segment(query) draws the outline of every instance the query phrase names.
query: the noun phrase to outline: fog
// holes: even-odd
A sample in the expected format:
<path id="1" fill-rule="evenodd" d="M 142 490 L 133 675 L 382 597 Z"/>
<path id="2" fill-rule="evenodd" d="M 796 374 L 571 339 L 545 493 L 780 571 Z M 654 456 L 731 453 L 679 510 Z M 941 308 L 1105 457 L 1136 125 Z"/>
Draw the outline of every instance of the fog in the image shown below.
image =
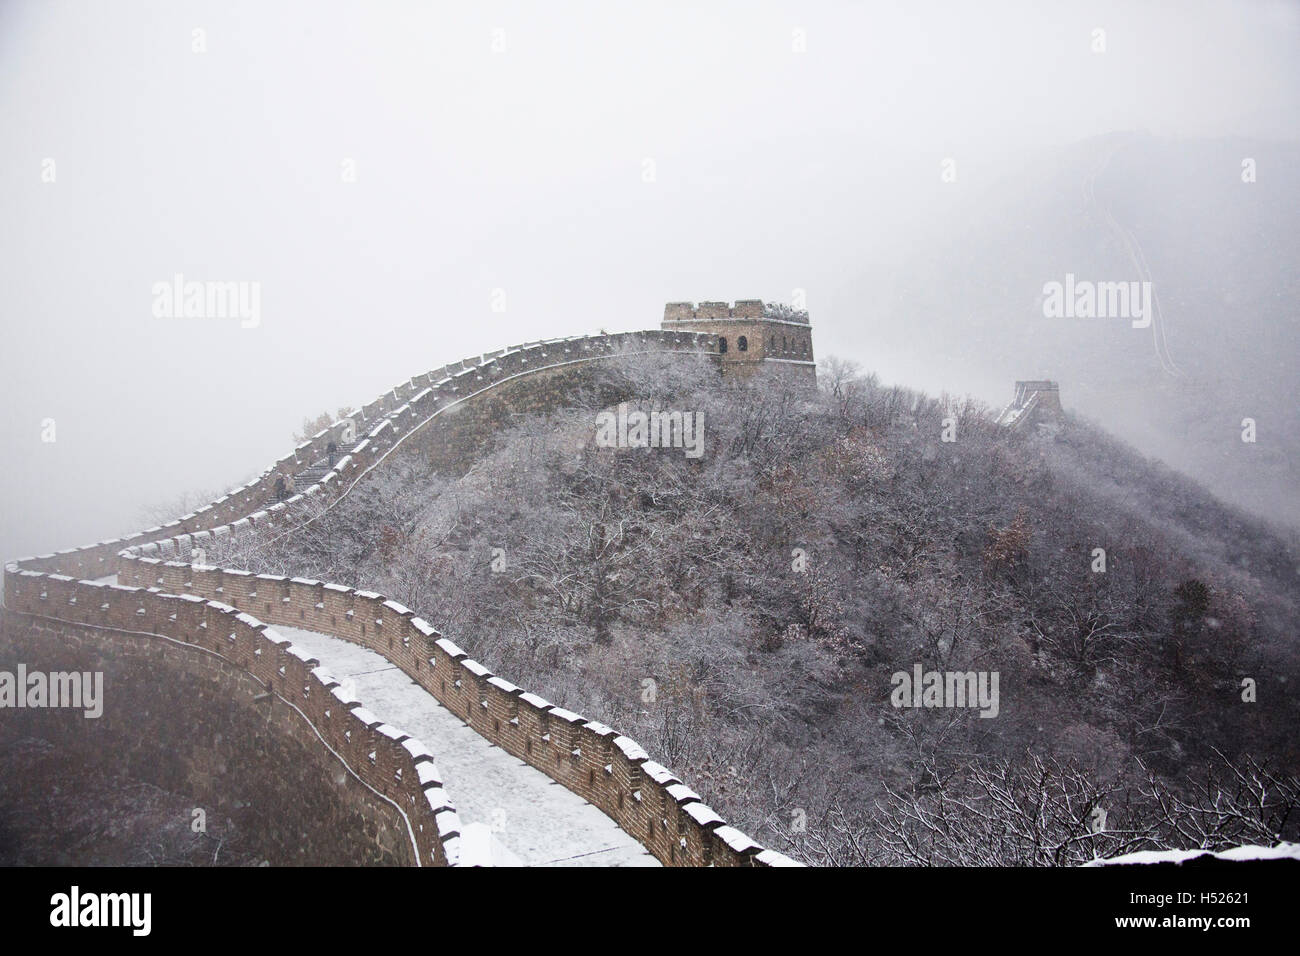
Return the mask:
<path id="1" fill-rule="evenodd" d="M 1006 401 L 1012 388 L 972 353 L 957 365 L 931 362 L 933 339 L 883 329 L 875 274 L 952 230 L 978 228 L 979 198 L 1010 173 L 1092 137 L 1137 129 L 1168 139 L 1235 137 L 1294 143 L 1300 107 L 1300 6 L 1292 3 L 526 3 L 34 2 L 0 5 L 0 300 L 3 304 L 0 557 L 56 550 L 139 530 L 142 511 L 192 491 L 237 485 L 288 451 L 304 416 L 370 401 L 389 386 L 455 359 L 516 342 L 594 331 L 658 328 L 665 301 L 807 298 L 817 354 L 849 357 L 889 381 Z M 157 317 L 153 289 L 181 273 L 187 280 L 259 282 L 258 321 Z M 955 160 L 956 181 L 940 177 L 944 160 Z M 1277 381 L 1278 401 L 1292 401 L 1288 382 Z"/>

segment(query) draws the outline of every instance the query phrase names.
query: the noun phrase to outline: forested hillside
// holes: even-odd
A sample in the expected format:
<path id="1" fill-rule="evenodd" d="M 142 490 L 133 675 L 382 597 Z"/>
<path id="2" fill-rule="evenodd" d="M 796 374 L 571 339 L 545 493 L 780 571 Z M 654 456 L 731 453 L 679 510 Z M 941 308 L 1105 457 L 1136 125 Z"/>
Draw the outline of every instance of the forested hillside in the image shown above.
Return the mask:
<path id="1" fill-rule="evenodd" d="M 1258 841 L 1298 824 L 1281 819 L 1297 802 L 1297 571 L 1297 537 L 1220 503 L 1201 487 L 1072 416 L 1021 435 L 1001 431 L 978 404 L 885 387 L 840 361 L 823 365 L 820 391 L 720 387 L 712 367 L 626 359 L 562 412 L 518 417 L 466 474 L 435 473 L 416 450 L 402 448 L 329 511 L 302 511 L 297 531 L 232 538 L 209 563 L 320 578 L 378 591 L 411 607 L 480 660 L 518 685 L 621 729 L 681 776 L 732 822 L 765 842 L 813 863 L 1062 863 L 1143 848 Z M 598 413 L 629 394 L 632 407 L 689 411 L 703 417 L 704 454 L 695 460 L 678 448 L 604 448 L 594 441 Z M 996 673 L 1001 691 L 995 717 L 970 707 L 896 707 L 893 674 L 923 671 Z"/>

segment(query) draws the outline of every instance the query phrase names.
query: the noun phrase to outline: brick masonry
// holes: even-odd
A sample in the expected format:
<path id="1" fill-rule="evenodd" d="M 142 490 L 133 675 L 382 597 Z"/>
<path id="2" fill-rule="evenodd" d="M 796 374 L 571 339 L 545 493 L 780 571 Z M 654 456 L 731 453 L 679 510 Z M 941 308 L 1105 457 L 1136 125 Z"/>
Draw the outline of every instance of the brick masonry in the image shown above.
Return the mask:
<path id="1" fill-rule="evenodd" d="M 816 370 L 810 323 L 806 313 L 794 313 L 785 317 L 760 300 L 739 300 L 733 305 L 723 302 L 702 302 L 697 306 L 690 302 L 670 303 L 665 306 L 662 329 L 666 331 L 704 333 L 716 336 L 720 363 L 725 377 L 743 381 L 768 376 L 793 385 L 816 386 Z"/>
<path id="2" fill-rule="evenodd" d="M 213 538 L 284 523 L 302 498 L 336 500 L 408 438 L 433 457 L 464 465 L 514 409 L 553 407 L 583 382 L 591 362 L 633 352 L 654 351 L 698 361 L 700 355 L 718 357 L 718 338 L 707 332 L 659 331 L 573 338 L 521 345 L 460 362 L 402 383 L 353 416 L 363 439 L 318 482 L 284 503 L 271 504 L 273 476 L 290 462 L 302 467 L 323 456 L 328 441 L 343 434 L 345 423 L 335 423 L 268 469 L 259 479 L 192 514 L 132 537 L 15 562 L 5 567 L 5 607 L 35 618 L 135 634 L 157 635 L 196 645 L 262 683 L 286 705 L 292 705 L 329 750 L 369 787 L 399 807 L 409 824 L 410 853 L 424 863 L 455 863 L 459 855 L 459 822 L 442 789 L 432 755 L 416 741 L 376 720 L 356 701 L 341 699 L 335 682 L 268 625 L 281 624 L 316 630 L 359 643 L 384 655 L 483 736 L 599 807 L 666 865 L 783 866 L 793 862 L 728 826 L 692 791 L 632 741 L 604 725 L 559 708 L 489 672 L 407 609 L 378 595 L 326 583 L 193 565 L 181 560 Z M 61 640 L 59 633 L 38 632 L 44 643 Z M 93 582 L 110 574 L 118 574 L 116 586 Z"/>
<path id="3" fill-rule="evenodd" d="M 169 791 L 190 794 L 210 819 L 230 818 L 272 865 L 412 865 L 416 861 L 403 814 L 351 774 L 323 745 L 308 720 L 249 673 L 214 654 L 154 637 L 0 611 L 0 668 L 13 672 L 18 663 L 37 661 L 48 671 L 102 672 L 104 676 L 104 710 L 99 718 L 87 719 L 80 710 L 49 708 L 6 711 L 0 732 L 9 737 L 29 735 L 55 742 L 67 775 L 83 774 L 94 768 L 122 770 L 132 778 Z"/>

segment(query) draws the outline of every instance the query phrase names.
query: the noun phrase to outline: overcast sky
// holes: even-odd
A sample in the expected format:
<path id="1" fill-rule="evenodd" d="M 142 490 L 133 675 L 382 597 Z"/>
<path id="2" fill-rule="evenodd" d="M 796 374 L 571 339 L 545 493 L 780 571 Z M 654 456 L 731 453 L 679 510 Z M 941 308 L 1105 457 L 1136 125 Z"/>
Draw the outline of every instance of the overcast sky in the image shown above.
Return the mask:
<path id="1" fill-rule="evenodd" d="M 74 2 L 0 2 L 0 293 L 3 308 L 0 557 L 51 551 L 137 530 L 141 509 L 190 491 L 238 484 L 286 452 L 304 415 L 370 400 L 388 386 L 451 360 L 518 341 L 593 331 L 657 328 L 665 301 L 752 298 L 785 301 L 805 289 L 818 352 L 855 358 L 886 377 L 935 390 L 954 383 L 925 381 L 924 342 L 908 355 L 871 352 L 871 302 L 846 294 L 852 273 L 958 213 L 938 174 L 944 157 L 959 161 L 958 191 L 974 192 L 1041 151 L 1114 130 L 1144 129 L 1173 138 L 1237 135 L 1293 140 L 1300 109 L 1300 10 L 1295 3 L 874 3 L 572 3 Z M 188 279 L 260 282 L 261 320 L 157 318 L 152 288 L 180 273 Z M 41 441 L 44 420 L 55 420 L 55 442 Z M 504 290 L 505 312 L 493 311 L 494 289 Z"/>

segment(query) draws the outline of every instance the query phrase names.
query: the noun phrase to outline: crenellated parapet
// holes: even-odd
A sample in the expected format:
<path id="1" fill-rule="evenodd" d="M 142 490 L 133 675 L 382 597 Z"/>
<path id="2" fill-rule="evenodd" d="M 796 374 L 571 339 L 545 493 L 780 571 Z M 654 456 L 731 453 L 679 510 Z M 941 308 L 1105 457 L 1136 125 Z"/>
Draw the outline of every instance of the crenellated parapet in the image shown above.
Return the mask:
<path id="1" fill-rule="evenodd" d="M 458 815 L 446 796 L 432 754 L 413 737 L 376 719 L 310 656 L 259 619 L 228 604 L 193 593 L 167 593 L 160 589 L 78 580 L 65 575 L 25 571 L 12 564 L 5 569 L 5 611 L 130 635 L 149 634 L 167 638 L 218 656 L 252 676 L 270 693 L 297 711 L 323 741 L 365 785 L 398 808 L 405 820 L 419 865 L 448 865 L 458 861 L 460 826 Z"/>
<path id="2" fill-rule="evenodd" d="M 420 863 L 455 864 L 459 858 L 459 821 L 430 753 L 418 741 L 377 719 L 304 653 L 273 629 L 275 624 L 326 633 L 364 646 L 387 658 L 485 738 L 590 801 L 666 865 L 773 866 L 797 864 L 730 827 L 689 788 L 630 739 L 605 725 L 553 705 L 492 673 L 404 606 L 373 593 L 304 578 L 263 575 L 195 563 L 193 556 L 217 539 L 273 528 L 293 529 L 299 506 L 310 499 L 329 507 L 415 434 L 439 428 L 448 413 L 522 378 L 641 352 L 718 356 L 716 337 L 706 331 L 662 330 L 530 342 L 458 362 L 402 382 L 344 421 L 336 422 L 275 463 L 258 479 L 179 519 L 135 535 L 7 564 L 4 579 L 5 609 L 33 617 L 177 640 L 211 652 L 253 675 L 272 694 L 299 710 L 326 744 L 368 786 L 403 810 Z M 326 468 L 319 478 L 284 502 L 274 501 L 274 477 L 311 466 Z M 327 467 L 320 462 L 329 443 L 341 444 L 349 432 L 356 438 L 347 452 Z M 99 581 L 116 574 L 118 584 Z"/>
<path id="3" fill-rule="evenodd" d="M 668 303 L 665 307 L 662 328 L 667 331 L 693 330 L 707 332 L 716 336 L 716 346 L 725 376 L 740 381 L 752 380 L 757 376 L 772 376 L 795 385 L 816 386 L 816 363 L 813 351 L 811 326 L 807 311 L 755 299 L 737 301 L 730 305 L 726 302 Z"/>
<path id="4" fill-rule="evenodd" d="M 702 301 L 697 305 L 691 302 L 666 303 L 663 320 L 666 323 L 729 320 L 746 320 L 763 319 L 787 322 L 793 324 L 810 325 L 808 312 L 777 303 L 767 303 L 762 300 L 738 300 L 734 303 Z"/>

